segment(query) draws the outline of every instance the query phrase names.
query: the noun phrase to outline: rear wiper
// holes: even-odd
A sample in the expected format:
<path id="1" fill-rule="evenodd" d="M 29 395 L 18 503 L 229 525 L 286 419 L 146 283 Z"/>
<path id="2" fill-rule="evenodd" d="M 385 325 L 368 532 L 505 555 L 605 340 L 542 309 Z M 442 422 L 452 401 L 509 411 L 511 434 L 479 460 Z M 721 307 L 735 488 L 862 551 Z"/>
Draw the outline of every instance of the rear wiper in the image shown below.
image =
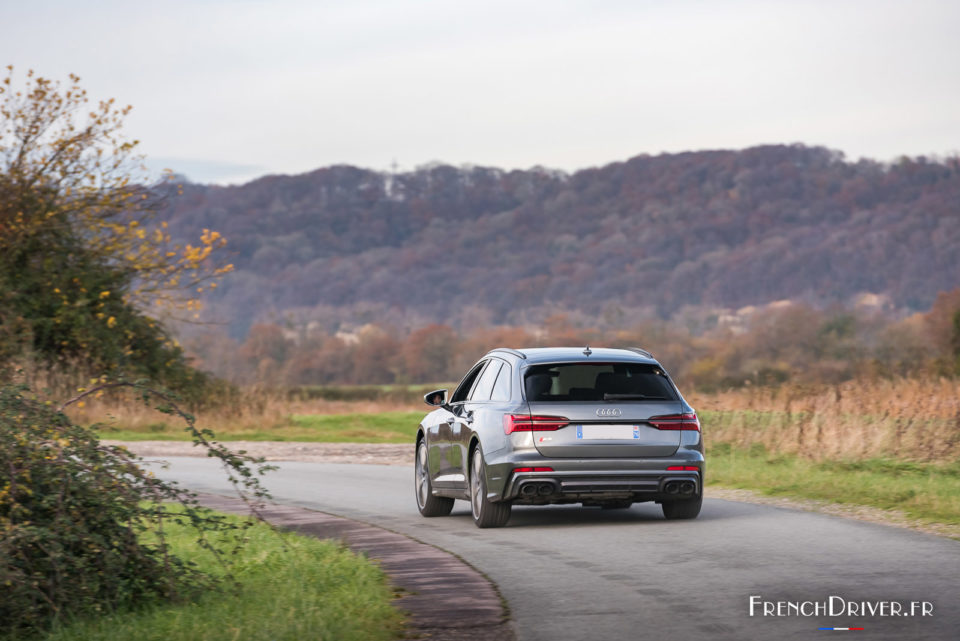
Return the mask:
<path id="1" fill-rule="evenodd" d="M 649 396 L 641 394 L 623 394 L 605 393 L 603 399 L 604 400 L 672 400 L 668 398 L 659 396 Z"/>

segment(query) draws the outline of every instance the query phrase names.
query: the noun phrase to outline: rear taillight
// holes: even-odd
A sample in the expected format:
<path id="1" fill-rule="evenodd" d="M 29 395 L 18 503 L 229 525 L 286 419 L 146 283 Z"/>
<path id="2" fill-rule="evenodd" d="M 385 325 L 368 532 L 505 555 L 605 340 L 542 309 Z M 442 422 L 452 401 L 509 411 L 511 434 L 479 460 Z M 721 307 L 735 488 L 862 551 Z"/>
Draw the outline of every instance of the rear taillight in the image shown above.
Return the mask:
<path id="1" fill-rule="evenodd" d="M 569 421 L 563 417 L 548 416 L 508 415 L 503 416 L 503 425 L 504 433 L 509 435 L 514 432 L 533 431 L 555 431 L 569 424 Z"/>
<path id="2" fill-rule="evenodd" d="M 695 466 L 668 466 L 666 471 L 699 471 L 699 468 Z"/>
<path id="3" fill-rule="evenodd" d="M 663 430 L 685 430 L 700 431 L 700 423 L 695 413 L 685 413 L 683 414 L 669 415 L 653 417 L 648 420 L 649 423 L 658 429 Z"/>
<path id="4" fill-rule="evenodd" d="M 529 472 L 552 472 L 555 470 L 550 467 L 521 467 L 517 468 L 514 468 L 513 473 Z"/>

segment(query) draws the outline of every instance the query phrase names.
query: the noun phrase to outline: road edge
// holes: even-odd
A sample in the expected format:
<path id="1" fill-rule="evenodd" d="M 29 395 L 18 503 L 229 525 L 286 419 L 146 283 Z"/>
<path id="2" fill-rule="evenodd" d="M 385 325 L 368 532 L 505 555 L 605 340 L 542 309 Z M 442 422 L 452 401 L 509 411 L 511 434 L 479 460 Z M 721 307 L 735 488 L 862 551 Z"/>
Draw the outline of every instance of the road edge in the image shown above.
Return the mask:
<path id="1" fill-rule="evenodd" d="M 770 496 L 753 489 L 708 484 L 705 489 L 705 498 L 741 502 L 823 514 L 853 520 L 909 530 L 939 537 L 960 540 L 960 526 L 947 523 L 921 521 L 898 510 L 886 509 L 855 503 L 845 504 L 830 501 L 783 495 Z"/>
<path id="2" fill-rule="evenodd" d="M 508 604 L 492 580 L 457 555 L 409 536 L 361 521 L 307 508 L 277 503 L 268 503 L 258 509 L 265 521 L 277 527 L 303 535 L 339 540 L 352 550 L 376 561 L 399 594 L 394 606 L 409 615 L 403 638 L 428 639 L 432 641 L 517 641 Z M 209 508 L 241 515 L 250 515 L 250 507 L 240 498 L 205 492 L 196 494 L 200 503 Z"/>

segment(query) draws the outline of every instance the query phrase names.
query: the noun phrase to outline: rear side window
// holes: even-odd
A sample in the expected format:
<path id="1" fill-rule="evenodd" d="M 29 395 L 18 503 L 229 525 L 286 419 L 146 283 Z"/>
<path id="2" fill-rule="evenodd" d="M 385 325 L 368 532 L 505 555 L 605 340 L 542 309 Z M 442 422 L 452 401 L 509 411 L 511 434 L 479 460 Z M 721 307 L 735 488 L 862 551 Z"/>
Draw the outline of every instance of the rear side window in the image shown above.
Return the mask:
<path id="1" fill-rule="evenodd" d="M 501 368 L 502 362 L 498 360 L 491 360 L 481 375 L 470 396 L 470 400 L 475 401 L 483 401 L 490 400 L 491 392 L 498 374 Z"/>
<path id="2" fill-rule="evenodd" d="M 638 363 L 562 363 L 531 366 L 523 379 L 528 402 L 546 401 L 555 402 L 679 400 L 664 371 L 657 365 Z"/>
<path id="3" fill-rule="evenodd" d="M 504 363 L 498 376 L 491 396 L 491 400 L 496 401 L 509 401 L 511 398 L 511 387 L 512 369 L 509 364 Z"/>

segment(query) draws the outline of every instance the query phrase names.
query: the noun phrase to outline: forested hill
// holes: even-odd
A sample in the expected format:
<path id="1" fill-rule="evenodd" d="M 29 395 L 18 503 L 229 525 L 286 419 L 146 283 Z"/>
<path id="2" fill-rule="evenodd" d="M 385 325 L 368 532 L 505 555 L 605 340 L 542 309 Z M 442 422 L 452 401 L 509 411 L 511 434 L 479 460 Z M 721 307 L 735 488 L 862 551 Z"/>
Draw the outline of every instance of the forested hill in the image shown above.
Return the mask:
<path id="1" fill-rule="evenodd" d="M 939 291 L 960 286 L 960 160 L 904 159 L 889 166 L 870 161 L 849 162 L 829 149 L 794 145 L 638 157 L 569 175 L 548 170 L 504 171 L 495 168 L 432 166 L 393 175 L 341 165 L 294 176 L 269 176 L 241 186 L 223 187 L 187 184 L 163 215 L 179 233 L 195 235 L 203 228 L 216 229 L 229 239 L 237 270 L 217 291 L 216 306 L 234 320 L 234 333 L 242 333 L 250 322 L 296 308 L 308 316 L 311 310 L 379 309 L 453 323 L 478 314 L 484 322 L 523 322 L 536 309 L 575 310 L 598 315 L 611 312 L 671 314 L 684 305 L 732 307 L 791 298 L 822 305 L 847 301 L 859 292 L 886 294 L 897 307 L 928 308 Z"/>

